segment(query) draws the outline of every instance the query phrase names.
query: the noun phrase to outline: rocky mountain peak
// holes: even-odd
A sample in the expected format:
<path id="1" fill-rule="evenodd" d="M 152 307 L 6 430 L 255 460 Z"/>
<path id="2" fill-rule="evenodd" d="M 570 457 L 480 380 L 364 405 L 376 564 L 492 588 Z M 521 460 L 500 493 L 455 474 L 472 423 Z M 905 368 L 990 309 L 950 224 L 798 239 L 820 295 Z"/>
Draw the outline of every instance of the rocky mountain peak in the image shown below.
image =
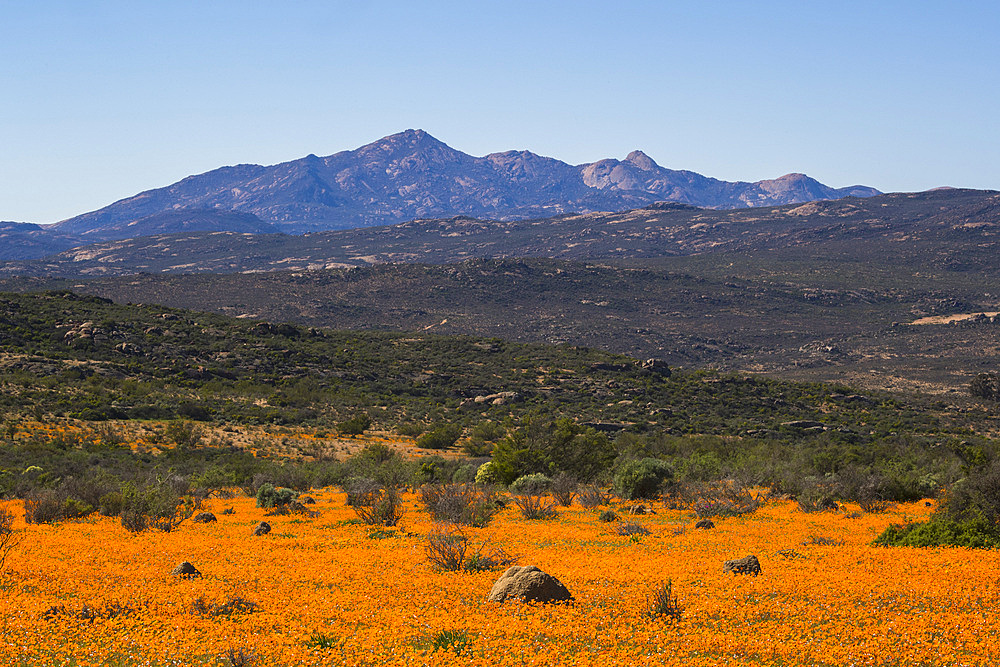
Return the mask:
<path id="1" fill-rule="evenodd" d="M 659 165 L 647 155 L 640 150 L 634 150 L 627 155 L 624 161 L 646 171 L 650 171 L 658 169 Z"/>

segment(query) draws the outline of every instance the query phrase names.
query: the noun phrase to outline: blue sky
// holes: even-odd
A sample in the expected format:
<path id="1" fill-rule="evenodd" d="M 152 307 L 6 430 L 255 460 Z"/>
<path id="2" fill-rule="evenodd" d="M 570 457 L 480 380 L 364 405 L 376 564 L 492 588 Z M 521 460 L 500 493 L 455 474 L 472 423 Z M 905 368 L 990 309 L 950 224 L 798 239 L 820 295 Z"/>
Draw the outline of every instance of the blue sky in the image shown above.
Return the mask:
<path id="1" fill-rule="evenodd" d="M 50 223 L 219 166 L 248 162 L 264 164 L 350 149 L 407 128 L 422 128 L 453 147 L 475 155 L 521 148 L 574 163 L 619 156 L 639 147 L 661 165 L 730 180 L 758 180 L 800 170 L 834 187 L 862 183 L 888 191 L 913 191 L 944 185 L 1000 190 L 1000 6 L 986 2 L 477 2 L 225 2 L 0 1 L 0 219 Z"/>

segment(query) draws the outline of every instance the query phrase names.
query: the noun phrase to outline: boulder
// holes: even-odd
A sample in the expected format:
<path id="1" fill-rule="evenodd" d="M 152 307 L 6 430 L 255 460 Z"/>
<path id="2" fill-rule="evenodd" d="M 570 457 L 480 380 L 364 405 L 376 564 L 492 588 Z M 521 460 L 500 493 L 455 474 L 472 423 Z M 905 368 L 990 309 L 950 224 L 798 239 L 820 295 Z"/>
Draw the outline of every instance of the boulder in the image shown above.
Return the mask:
<path id="1" fill-rule="evenodd" d="M 547 603 L 572 601 L 573 597 L 567 588 L 557 579 L 534 566 L 515 566 L 508 569 L 493 586 L 488 597 L 489 601 L 502 602 L 513 599 L 527 601 Z"/>
<path id="2" fill-rule="evenodd" d="M 715 528 L 715 524 L 709 519 L 703 519 L 696 522 L 695 527 L 697 529 L 711 529 Z"/>
<path id="3" fill-rule="evenodd" d="M 648 372 L 666 377 L 670 377 L 672 373 L 670 367 L 665 361 L 659 359 L 651 358 L 640 362 L 640 368 Z"/>
<path id="4" fill-rule="evenodd" d="M 171 574 L 175 576 L 186 578 L 196 578 L 202 576 L 200 572 L 193 565 L 193 564 L 187 561 L 184 561 L 175 567 Z"/>
<path id="5" fill-rule="evenodd" d="M 309 505 L 317 503 L 312 497 L 306 496 L 299 496 L 298 502 L 304 505 Z"/>
<path id="6" fill-rule="evenodd" d="M 762 570 L 759 562 L 756 556 L 749 555 L 744 558 L 726 561 L 723 565 L 724 572 L 731 572 L 735 574 L 743 574 L 756 576 L 761 574 Z"/>
<path id="7" fill-rule="evenodd" d="M 265 521 L 261 521 L 260 523 L 255 526 L 252 532 L 253 536 L 259 536 L 268 534 L 271 530 L 271 525 Z"/>
<path id="8" fill-rule="evenodd" d="M 210 512 L 202 512 L 196 515 L 191 519 L 195 523 L 205 523 L 216 522 L 217 520 L 216 516 Z"/>

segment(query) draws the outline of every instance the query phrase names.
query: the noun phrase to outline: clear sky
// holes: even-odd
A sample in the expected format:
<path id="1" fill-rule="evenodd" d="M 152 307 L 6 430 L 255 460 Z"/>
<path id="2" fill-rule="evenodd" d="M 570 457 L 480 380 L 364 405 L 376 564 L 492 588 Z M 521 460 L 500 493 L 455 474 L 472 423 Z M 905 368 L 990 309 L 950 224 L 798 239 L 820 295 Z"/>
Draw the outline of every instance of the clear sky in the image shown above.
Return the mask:
<path id="1" fill-rule="evenodd" d="M 219 166 L 241 163 L 271 164 L 313 153 L 326 156 L 408 128 L 421 128 L 455 148 L 476 155 L 521 148 L 577 164 L 641 149 L 661 165 L 730 180 L 758 180 L 801 171 L 835 187 L 859 183 L 890 191 L 915 191 L 942 185 L 1000 189 L 1000 2 L 838 1 L 545 2 L 287 1 L 0 1 L 0 220 L 54 222 Z"/>

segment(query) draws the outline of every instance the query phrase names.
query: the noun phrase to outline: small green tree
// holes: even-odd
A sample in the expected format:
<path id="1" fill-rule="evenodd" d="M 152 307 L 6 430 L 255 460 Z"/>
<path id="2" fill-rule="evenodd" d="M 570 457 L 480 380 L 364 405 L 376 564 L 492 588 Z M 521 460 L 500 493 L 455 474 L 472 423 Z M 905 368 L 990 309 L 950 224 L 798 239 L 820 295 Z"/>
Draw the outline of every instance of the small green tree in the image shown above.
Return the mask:
<path id="1" fill-rule="evenodd" d="M 673 479 L 673 470 L 669 464 L 659 459 L 651 458 L 627 461 L 619 465 L 614 477 L 614 489 L 619 496 L 626 499 L 653 498 L 658 496 L 664 484 Z"/>

